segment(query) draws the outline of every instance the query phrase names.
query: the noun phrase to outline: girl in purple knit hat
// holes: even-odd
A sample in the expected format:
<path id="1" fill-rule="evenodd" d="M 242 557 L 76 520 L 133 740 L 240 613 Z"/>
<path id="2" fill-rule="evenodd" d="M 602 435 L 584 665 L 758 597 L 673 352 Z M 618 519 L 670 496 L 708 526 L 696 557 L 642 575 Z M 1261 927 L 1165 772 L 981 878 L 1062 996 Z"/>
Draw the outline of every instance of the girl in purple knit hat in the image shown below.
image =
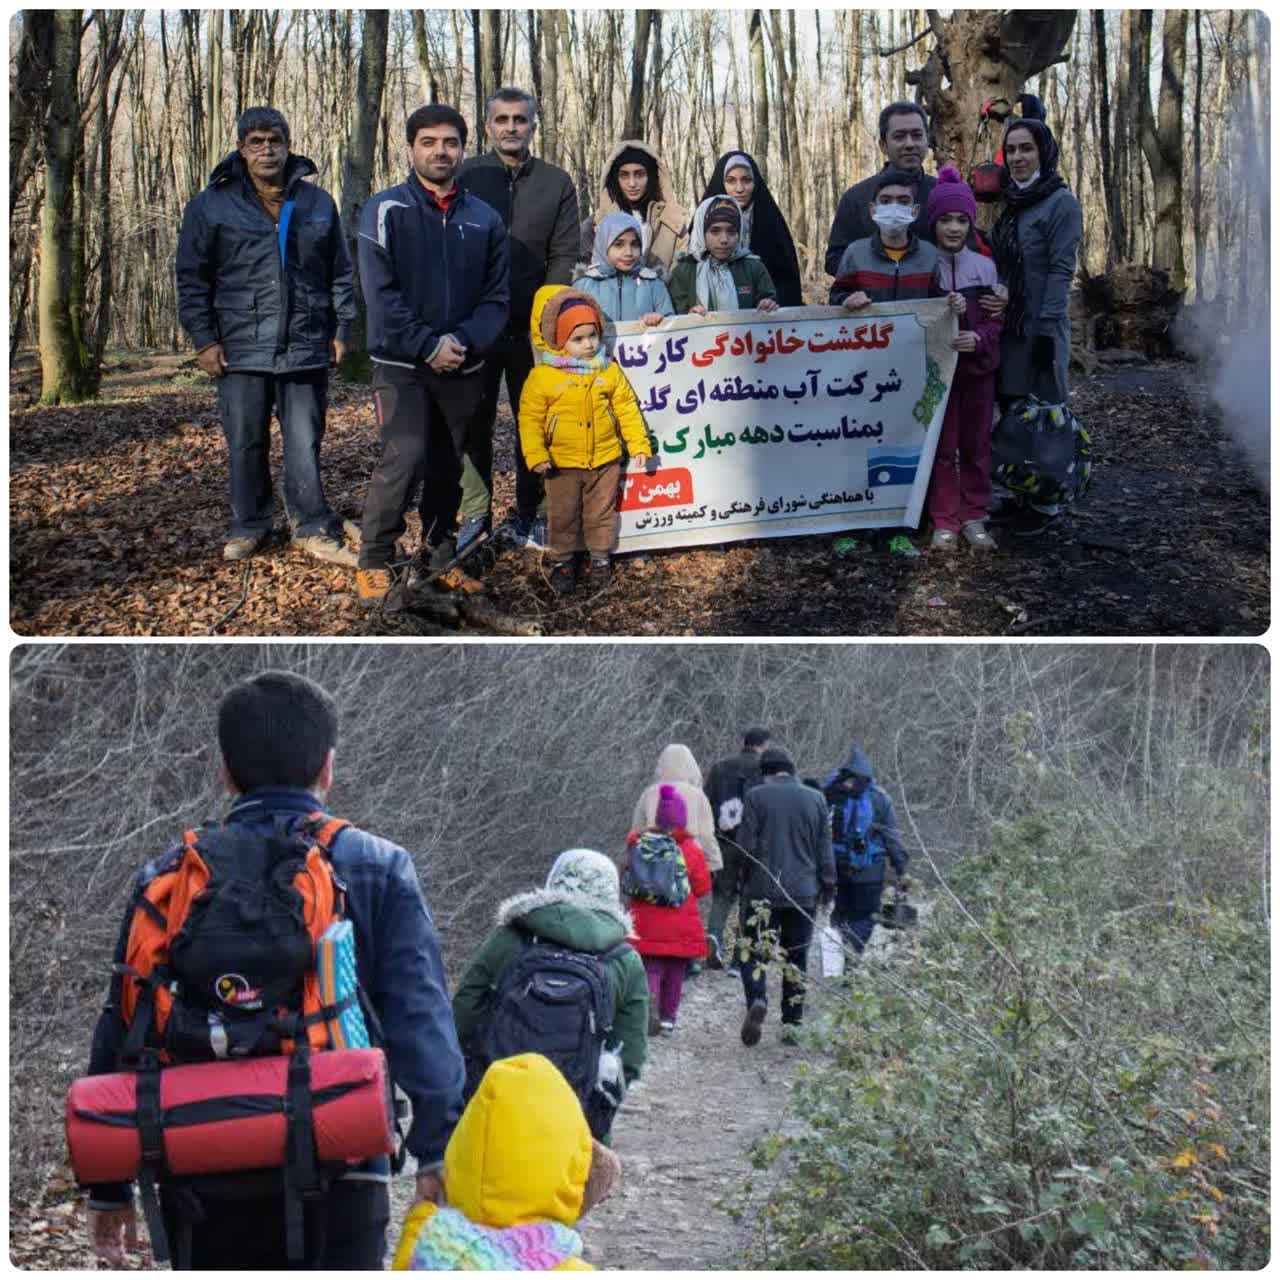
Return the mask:
<path id="1" fill-rule="evenodd" d="M 673 784 L 661 784 L 653 824 L 648 830 L 670 836 L 678 845 L 687 870 L 689 893 L 680 906 L 666 906 L 633 898 L 629 904 L 634 927 L 633 946 L 643 959 L 650 993 L 649 1035 L 653 1036 L 674 1031 L 688 962 L 706 957 L 706 937 L 696 901 L 711 891 L 711 880 L 702 849 L 687 830 L 688 815 L 685 800 Z M 644 833 L 631 832 L 627 839 L 628 855 Z"/>
<path id="2" fill-rule="evenodd" d="M 991 496 L 991 440 L 995 399 L 995 372 L 1000 362 L 1001 318 L 984 312 L 978 301 L 998 284 L 995 262 L 967 246 L 976 218 L 976 203 L 971 189 L 956 169 L 944 166 L 927 201 L 927 217 L 938 251 L 934 290 L 947 296 L 961 326 L 951 345 L 959 354 L 927 494 L 927 508 L 933 528 L 930 548 L 947 554 L 955 550 L 961 537 L 977 552 L 993 552 L 997 546 L 985 524 Z"/>

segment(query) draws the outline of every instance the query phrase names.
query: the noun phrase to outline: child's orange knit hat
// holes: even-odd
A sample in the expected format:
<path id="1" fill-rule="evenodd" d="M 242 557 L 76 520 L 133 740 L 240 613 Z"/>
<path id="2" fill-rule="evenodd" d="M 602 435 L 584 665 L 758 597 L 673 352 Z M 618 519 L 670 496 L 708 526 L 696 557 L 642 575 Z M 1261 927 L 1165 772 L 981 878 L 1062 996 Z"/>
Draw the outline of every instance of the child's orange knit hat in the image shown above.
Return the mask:
<path id="1" fill-rule="evenodd" d="M 560 312 L 556 322 L 556 347 L 563 349 L 574 329 L 580 325 L 587 324 L 597 326 L 597 315 L 594 309 L 586 302 L 570 304 Z"/>

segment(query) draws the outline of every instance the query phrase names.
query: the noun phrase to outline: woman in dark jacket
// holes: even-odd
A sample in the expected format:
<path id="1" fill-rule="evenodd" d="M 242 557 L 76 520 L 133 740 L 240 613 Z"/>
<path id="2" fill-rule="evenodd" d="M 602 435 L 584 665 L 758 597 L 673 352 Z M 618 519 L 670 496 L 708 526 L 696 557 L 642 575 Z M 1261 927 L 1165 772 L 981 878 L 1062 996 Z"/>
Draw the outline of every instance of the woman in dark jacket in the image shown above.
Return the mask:
<path id="1" fill-rule="evenodd" d="M 803 306 L 798 259 L 791 233 L 754 160 L 744 152 L 736 151 L 721 156 L 703 195 L 703 200 L 715 195 L 729 195 L 734 199 L 743 215 L 741 246 L 763 261 L 774 284 L 779 306 Z"/>
<path id="2" fill-rule="evenodd" d="M 997 266 L 1010 295 L 1002 336 L 998 392 L 1004 405 L 1030 394 L 1050 403 L 1063 403 L 1067 396 L 1071 333 L 1068 303 L 1082 232 L 1081 207 L 1058 172 L 1059 149 L 1051 131 L 1041 120 L 1020 117 L 1007 126 L 1002 143 L 1005 169 L 1002 210 L 991 235 Z M 1023 533 L 1039 533 L 1058 513 L 1057 506 L 998 512 L 1013 515 Z"/>

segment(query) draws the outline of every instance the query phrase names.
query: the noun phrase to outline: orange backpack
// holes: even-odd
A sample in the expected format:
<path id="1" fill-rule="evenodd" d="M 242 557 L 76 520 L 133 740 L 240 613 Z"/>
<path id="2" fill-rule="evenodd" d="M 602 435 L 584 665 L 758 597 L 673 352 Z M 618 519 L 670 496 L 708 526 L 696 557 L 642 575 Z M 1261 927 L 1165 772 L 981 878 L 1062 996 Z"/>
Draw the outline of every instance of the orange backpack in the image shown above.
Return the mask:
<path id="1" fill-rule="evenodd" d="M 331 843 L 349 823 L 315 811 L 294 832 L 257 835 L 235 827 L 217 826 L 186 832 L 182 847 L 145 871 L 136 890 L 121 974 L 121 1015 L 127 1031 L 121 1060 L 129 1066 L 148 1050 L 166 1064 L 292 1053 L 295 1039 L 303 1033 L 315 1051 L 331 1047 L 330 1027 L 345 1007 L 323 1004 L 315 960 L 316 943 L 345 910 L 345 888 L 333 873 Z"/>

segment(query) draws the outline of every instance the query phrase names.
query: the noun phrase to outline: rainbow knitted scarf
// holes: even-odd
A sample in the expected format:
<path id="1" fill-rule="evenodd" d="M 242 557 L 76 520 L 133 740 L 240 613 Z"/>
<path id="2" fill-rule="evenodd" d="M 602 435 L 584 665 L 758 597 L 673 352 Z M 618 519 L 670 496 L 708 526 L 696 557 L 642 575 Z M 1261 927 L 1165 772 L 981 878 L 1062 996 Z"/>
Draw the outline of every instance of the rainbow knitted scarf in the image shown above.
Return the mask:
<path id="1" fill-rule="evenodd" d="M 415 1240 L 405 1270 L 545 1271 L 553 1269 L 569 1258 L 582 1256 L 582 1240 L 578 1233 L 559 1223 L 545 1220 L 505 1229 L 489 1228 L 472 1222 L 456 1209 L 444 1208 L 435 1213 L 424 1223 Z"/>
<path id="2" fill-rule="evenodd" d="M 607 368 L 611 362 L 611 358 L 605 348 L 601 347 L 593 357 L 585 360 L 568 356 L 564 354 L 548 350 L 539 351 L 539 362 L 547 365 L 580 373 L 597 372 Z"/>

